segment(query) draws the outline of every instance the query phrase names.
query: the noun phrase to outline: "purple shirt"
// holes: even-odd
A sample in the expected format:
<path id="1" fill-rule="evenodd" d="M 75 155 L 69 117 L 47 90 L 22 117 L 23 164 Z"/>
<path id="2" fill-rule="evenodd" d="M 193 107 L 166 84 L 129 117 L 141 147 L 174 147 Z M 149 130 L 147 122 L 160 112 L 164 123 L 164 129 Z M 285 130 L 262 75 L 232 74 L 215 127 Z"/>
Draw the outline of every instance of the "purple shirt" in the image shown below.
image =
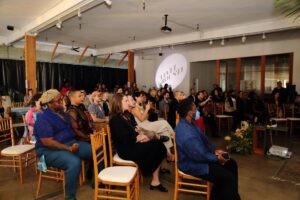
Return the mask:
<path id="1" fill-rule="evenodd" d="M 55 140 L 61 143 L 66 143 L 75 139 L 75 134 L 71 126 L 71 120 L 70 116 L 63 112 L 62 115 L 63 115 L 65 120 L 64 120 L 56 114 L 49 109 L 46 109 L 43 113 L 43 114 L 38 115 L 34 127 L 34 136 L 35 134 L 37 140 L 36 147 L 37 148 L 44 147 L 40 139 L 43 138 L 48 138 L 52 137 Z"/>

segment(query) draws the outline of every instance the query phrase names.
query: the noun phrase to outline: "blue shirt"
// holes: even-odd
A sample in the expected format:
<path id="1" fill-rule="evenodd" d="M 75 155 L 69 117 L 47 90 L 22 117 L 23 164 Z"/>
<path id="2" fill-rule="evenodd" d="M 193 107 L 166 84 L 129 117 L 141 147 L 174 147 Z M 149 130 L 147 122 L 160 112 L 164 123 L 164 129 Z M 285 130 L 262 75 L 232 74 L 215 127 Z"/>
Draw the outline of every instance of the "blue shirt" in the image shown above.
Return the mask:
<path id="1" fill-rule="evenodd" d="M 196 124 L 190 123 L 184 119 L 181 119 L 179 123 L 175 128 L 176 136 L 176 141 L 178 157 L 178 168 L 182 171 L 188 174 L 196 176 L 197 175 L 201 175 L 208 174 L 208 163 L 213 162 L 217 162 L 217 157 L 214 153 L 216 147 L 209 141 L 207 137 L 200 129 Z"/>
<path id="2" fill-rule="evenodd" d="M 55 140 L 61 143 L 66 143 L 75 139 L 75 134 L 71 126 L 71 120 L 70 116 L 65 113 L 61 113 L 63 114 L 65 120 L 64 120 L 56 114 L 49 109 L 46 109 L 42 114 L 38 115 L 37 114 L 37 119 L 34 126 L 34 134 L 37 140 L 36 144 L 36 148 L 44 147 L 40 139 L 43 138 L 48 138 L 52 137 Z"/>

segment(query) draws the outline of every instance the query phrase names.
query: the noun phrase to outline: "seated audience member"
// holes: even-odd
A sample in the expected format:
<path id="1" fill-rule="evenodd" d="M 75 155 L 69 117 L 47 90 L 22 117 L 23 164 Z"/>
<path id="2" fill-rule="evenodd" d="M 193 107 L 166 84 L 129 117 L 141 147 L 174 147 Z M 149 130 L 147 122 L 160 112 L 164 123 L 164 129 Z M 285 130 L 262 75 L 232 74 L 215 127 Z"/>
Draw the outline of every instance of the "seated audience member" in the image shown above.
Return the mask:
<path id="1" fill-rule="evenodd" d="M 32 89 L 28 89 L 28 90 L 25 96 L 24 97 L 24 106 L 30 106 L 31 100 L 31 99 L 33 96 L 33 90 Z"/>
<path id="2" fill-rule="evenodd" d="M 117 93 L 123 94 L 123 89 L 124 88 L 120 87 L 116 90 L 116 94 Z"/>
<path id="3" fill-rule="evenodd" d="M 166 149 L 162 142 L 154 139 L 150 140 L 147 136 L 142 134 L 138 134 L 135 129 L 131 124 L 130 120 L 127 119 L 127 115 L 123 115 L 129 108 L 128 98 L 122 94 L 115 94 L 112 99 L 111 104 L 111 117 L 109 123 L 113 142 L 117 152 L 119 156 L 123 159 L 127 160 L 131 160 L 137 163 L 143 174 L 152 174 L 152 178 L 150 188 L 152 190 L 156 189 L 163 192 L 167 192 L 167 189 L 161 185 L 159 178 L 159 174 L 161 162 L 166 156 Z"/>
<path id="4" fill-rule="evenodd" d="M 232 116 L 233 121 L 232 128 L 234 131 L 237 127 L 237 112 L 236 99 L 234 97 L 234 92 L 233 90 L 229 90 L 227 93 L 227 97 L 226 97 L 224 105 L 225 109 L 224 110 L 224 114 Z"/>
<path id="5" fill-rule="evenodd" d="M 160 117 L 161 117 L 165 119 L 167 119 L 168 114 L 169 110 L 169 97 L 170 97 L 168 92 L 166 91 L 162 94 L 163 98 L 159 103 L 159 105 Z"/>
<path id="6" fill-rule="evenodd" d="M 85 109 L 89 109 L 88 108 L 91 103 L 91 101 L 89 97 L 86 93 L 85 90 L 80 90 L 82 93 L 82 102 L 84 103 L 82 103 L 85 107 Z"/>
<path id="7" fill-rule="evenodd" d="M 73 88 L 69 83 L 69 82 L 65 80 L 62 87 L 61 88 L 60 92 L 64 95 L 67 95 L 68 91 L 72 90 Z"/>
<path id="8" fill-rule="evenodd" d="M 45 92 L 44 92 L 40 100 L 42 104 L 47 106 L 46 110 L 42 114 L 38 115 L 34 127 L 34 134 L 37 140 L 36 147 L 36 153 L 38 157 L 44 156 L 47 166 L 64 170 L 65 174 L 65 181 L 66 199 L 71 200 L 76 200 L 76 191 L 78 178 L 81 170 L 81 159 L 88 160 L 92 159 L 92 154 L 91 147 L 89 143 L 76 140 L 76 135 L 72 128 L 70 116 L 63 111 L 63 98 L 59 91 L 51 89 Z"/>
<path id="9" fill-rule="evenodd" d="M 179 123 L 175 129 L 177 149 L 179 159 L 178 162 L 178 168 L 185 173 L 194 176 L 199 177 L 205 180 L 210 181 L 213 185 L 211 193 L 211 200 L 240 200 L 240 197 L 238 193 L 238 170 L 236 162 L 232 159 L 226 159 L 222 156 L 225 152 L 216 148 L 208 139 L 207 137 L 194 122 L 197 110 L 195 104 L 189 99 L 185 99 L 180 103 L 178 108 L 181 119 Z"/>
<path id="10" fill-rule="evenodd" d="M 169 124 L 170 124 L 172 128 L 175 128 L 176 124 L 176 117 L 177 107 L 179 103 L 183 98 L 183 96 L 182 92 L 178 91 L 177 90 L 174 94 L 174 98 L 171 101 L 169 105 L 169 109 L 168 118 L 167 120 Z"/>
<path id="11" fill-rule="evenodd" d="M 277 86 L 273 89 L 272 94 L 274 97 L 275 93 L 279 92 L 281 99 L 282 103 L 286 103 L 288 96 L 287 89 L 282 87 L 282 83 L 283 82 L 279 81 L 277 82 Z"/>
<path id="12" fill-rule="evenodd" d="M 72 127 L 79 140 L 84 141 L 88 141 L 90 140 L 90 136 L 93 132 L 92 119 L 90 115 L 82 103 L 83 103 L 84 97 L 83 99 L 83 94 L 81 91 L 77 90 L 71 90 L 67 93 L 71 103 L 69 107 L 67 109 L 67 113 L 71 116 L 72 122 Z"/>
<path id="13" fill-rule="evenodd" d="M 266 124 L 268 118 L 268 114 L 264 104 L 262 100 L 259 97 L 254 91 L 253 91 L 249 93 L 248 98 L 248 107 L 249 105 L 248 111 L 250 118 L 250 119 L 253 123 L 260 124 Z"/>
<path id="14" fill-rule="evenodd" d="M 105 113 L 101 103 L 102 103 L 102 93 L 97 91 L 96 91 L 91 94 L 92 103 L 89 107 L 89 109 L 88 109 L 92 117 L 94 123 L 96 127 L 99 127 L 96 129 L 103 127 L 103 123 L 107 123 L 109 120 L 109 119 L 106 115 L 105 117 Z"/>
<path id="15" fill-rule="evenodd" d="M 161 120 L 153 122 L 148 121 L 144 116 L 148 116 L 143 114 L 139 108 L 137 108 L 137 104 L 133 97 L 132 96 L 128 96 L 129 108 L 129 112 L 133 115 L 135 119 L 135 123 L 133 123 L 134 127 L 141 128 L 143 131 L 143 129 L 154 132 L 157 136 L 158 138 L 160 137 L 165 146 L 166 146 L 168 155 L 168 161 L 174 161 L 174 155 L 171 153 L 170 148 L 173 147 L 173 143 L 171 139 L 171 135 L 175 133 L 173 130 L 170 126 L 165 120 Z M 139 101 L 137 102 L 141 102 L 142 97 L 138 97 L 134 97 Z M 139 119 L 145 119 L 144 121 L 140 121 Z M 149 105 L 147 105 L 148 109 Z"/>
<path id="16" fill-rule="evenodd" d="M 24 136 L 23 134 L 23 138 L 28 138 L 29 142 L 32 139 L 34 127 L 35 122 L 37 118 L 37 115 L 42 113 L 41 105 L 40 104 L 40 100 L 41 94 L 35 94 L 31 99 L 30 105 L 31 107 L 28 111 L 25 116 L 26 129 Z"/>
<path id="17" fill-rule="evenodd" d="M 204 123 L 209 125 L 210 130 L 213 137 L 219 137 L 217 130 L 216 122 L 215 121 L 215 117 L 213 111 L 213 105 L 212 98 L 213 97 L 209 96 L 206 98 L 205 94 L 205 90 L 203 90 L 197 93 L 197 106 L 201 116 L 203 116 L 204 120 Z"/>
<path id="18" fill-rule="evenodd" d="M 3 100 L 1 94 L 0 96 L 0 119 L 4 118 L 5 112 L 5 110 L 3 106 Z"/>
<path id="19" fill-rule="evenodd" d="M 109 103 L 109 99 L 108 101 L 109 93 L 106 91 L 104 91 L 102 95 L 102 105 L 104 112 L 105 116 L 109 116 L 109 106 L 110 108 Z"/>

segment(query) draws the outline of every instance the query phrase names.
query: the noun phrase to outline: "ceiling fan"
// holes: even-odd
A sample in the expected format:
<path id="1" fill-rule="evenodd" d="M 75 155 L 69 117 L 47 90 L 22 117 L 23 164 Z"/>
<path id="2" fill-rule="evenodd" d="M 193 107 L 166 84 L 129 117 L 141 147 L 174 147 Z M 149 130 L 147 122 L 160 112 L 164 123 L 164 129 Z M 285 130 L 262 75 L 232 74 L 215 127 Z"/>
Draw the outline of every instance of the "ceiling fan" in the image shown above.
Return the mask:
<path id="1" fill-rule="evenodd" d="M 171 28 L 167 26 L 167 20 L 168 14 L 163 15 L 165 16 L 165 26 L 161 27 L 161 31 L 167 33 L 173 32 L 172 31 L 172 29 Z"/>
<path id="2" fill-rule="evenodd" d="M 71 50 L 76 51 L 74 52 L 79 52 L 80 47 L 74 47 L 74 42 L 76 41 L 72 40 L 72 45 Z"/>

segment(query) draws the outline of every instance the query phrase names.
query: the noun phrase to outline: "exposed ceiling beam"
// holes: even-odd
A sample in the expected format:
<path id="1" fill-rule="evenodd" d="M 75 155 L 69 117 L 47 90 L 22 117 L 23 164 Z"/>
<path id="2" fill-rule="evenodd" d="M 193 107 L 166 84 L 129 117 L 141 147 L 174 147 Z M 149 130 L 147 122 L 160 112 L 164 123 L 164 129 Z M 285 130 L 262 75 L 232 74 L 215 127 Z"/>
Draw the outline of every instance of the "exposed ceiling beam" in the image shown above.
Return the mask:
<path id="1" fill-rule="evenodd" d="M 51 63 L 53 59 L 54 59 L 57 48 L 59 44 L 59 42 L 56 42 L 56 43 L 53 49 L 51 56 Z"/>
<path id="2" fill-rule="evenodd" d="M 230 26 L 217 29 L 201 31 L 197 31 L 185 34 L 158 38 L 125 44 L 104 48 L 96 50 L 95 54 L 106 54 L 111 52 L 113 53 L 118 52 L 127 51 L 127 49 L 132 49 L 136 50 L 145 49 L 163 46 L 183 44 L 188 43 L 205 41 L 224 38 L 230 38 L 237 37 L 245 35 L 253 35 L 260 34 L 264 32 L 266 33 L 275 32 L 293 29 L 300 28 L 300 20 L 294 22 L 292 19 L 282 18 L 274 18 L 272 19 L 259 21 L 251 23 L 245 24 L 241 24 L 234 26 Z"/>
<path id="3" fill-rule="evenodd" d="M 99 4 L 99 0 L 65 0 L 60 3 L 37 18 L 27 25 L 23 27 L 18 30 L 16 30 L 9 36 L 4 39 L 4 43 L 6 44 L 10 44 L 23 38 L 25 33 L 30 33 L 32 34 L 46 29 L 56 24 L 57 20 L 60 19 L 63 21 L 73 16 L 77 15 L 77 10 L 80 8 L 82 12 L 90 8 Z M 1 42 L 1 37 L 0 40 Z"/>
<path id="4" fill-rule="evenodd" d="M 105 65 L 108 61 L 110 57 L 112 54 L 113 53 L 109 53 L 105 60 L 103 61 L 103 65 Z"/>
<path id="5" fill-rule="evenodd" d="M 82 53 L 81 54 L 78 60 L 78 63 L 82 63 L 81 62 L 86 52 L 89 47 L 90 46 L 86 46 Z"/>
<path id="6" fill-rule="evenodd" d="M 118 66 L 122 65 L 124 61 L 128 54 L 128 50 L 119 62 L 118 61 Z"/>

